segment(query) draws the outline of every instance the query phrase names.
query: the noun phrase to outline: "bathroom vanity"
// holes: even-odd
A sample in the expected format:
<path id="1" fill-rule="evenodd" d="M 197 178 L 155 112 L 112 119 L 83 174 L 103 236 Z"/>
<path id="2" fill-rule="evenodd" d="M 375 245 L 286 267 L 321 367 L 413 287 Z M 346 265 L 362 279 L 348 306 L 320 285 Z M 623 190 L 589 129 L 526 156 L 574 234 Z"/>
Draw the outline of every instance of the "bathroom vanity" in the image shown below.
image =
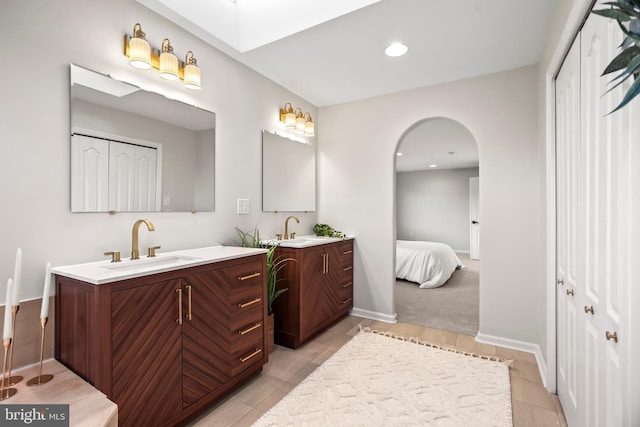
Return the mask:
<path id="1" fill-rule="evenodd" d="M 217 246 L 215 247 L 161 254 L 156 257 L 137 260 L 124 260 L 120 263 L 100 262 L 52 269 L 55 276 L 56 292 L 55 357 L 118 404 L 119 426 L 144 425 L 177 425 L 194 416 L 242 382 L 258 372 L 268 360 L 265 344 L 264 323 L 267 315 L 266 272 L 266 250 Z"/>
<path id="2" fill-rule="evenodd" d="M 279 241 L 276 251 L 276 257 L 295 259 L 287 263 L 281 272 L 282 276 L 278 288 L 289 288 L 283 293 L 273 302 L 275 322 L 275 342 L 293 349 L 297 348 L 316 334 L 348 314 L 353 307 L 353 238 L 344 239 L 304 236 L 290 240 Z"/>

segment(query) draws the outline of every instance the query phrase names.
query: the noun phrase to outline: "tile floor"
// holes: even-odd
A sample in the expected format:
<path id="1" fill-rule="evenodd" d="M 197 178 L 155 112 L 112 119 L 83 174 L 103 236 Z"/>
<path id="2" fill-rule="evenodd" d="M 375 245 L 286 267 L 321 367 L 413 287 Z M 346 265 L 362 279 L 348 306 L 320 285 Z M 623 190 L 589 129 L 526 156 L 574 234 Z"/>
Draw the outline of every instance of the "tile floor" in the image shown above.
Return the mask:
<path id="1" fill-rule="evenodd" d="M 359 324 L 378 330 L 390 331 L 397 335 L 416 336 L 433 343 L 482 354 L 493 355 L 506 359 L 513 359 L 513 364 L 510 371 L 514 427 L 528 427 L 567 426 L 557 396 L 547 392 L 541 381 L 535 358 L 532 354 L 479 343 L 473 337 L 406 323 L 389 324 L 352 316 L 348 316 L 295 351 L 282 346 L 276 346 L 261 374 L 248 382 L 191 423 L 191 427 L 220 426 L 250 426 L 308 375 L 357 333 Z"/>

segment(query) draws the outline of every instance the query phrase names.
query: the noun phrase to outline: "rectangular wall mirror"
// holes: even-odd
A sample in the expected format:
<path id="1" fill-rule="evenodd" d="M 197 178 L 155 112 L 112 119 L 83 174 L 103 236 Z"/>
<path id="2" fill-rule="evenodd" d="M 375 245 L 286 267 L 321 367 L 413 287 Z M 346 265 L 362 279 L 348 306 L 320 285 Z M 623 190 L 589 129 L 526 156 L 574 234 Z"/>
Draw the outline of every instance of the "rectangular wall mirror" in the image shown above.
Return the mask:
<path id="1" fill-rule="evenodd" d="M 114 79 L 108 76 L 71 64 L 70 80 L 71 117 L 71 212 L 138 212 L 171 211 L 177 212 L 214 211 L 215 114 Z"/>
<path id="2" fill-rule="evenodd" d="M 278 212 L 295 211 L 302 212 L 316 210 L 316 153 L 315 146 L 301 142 L 264 130 L 262 132 L 263 152 L 263 211 L 268 212 L 280 211 Z"/>

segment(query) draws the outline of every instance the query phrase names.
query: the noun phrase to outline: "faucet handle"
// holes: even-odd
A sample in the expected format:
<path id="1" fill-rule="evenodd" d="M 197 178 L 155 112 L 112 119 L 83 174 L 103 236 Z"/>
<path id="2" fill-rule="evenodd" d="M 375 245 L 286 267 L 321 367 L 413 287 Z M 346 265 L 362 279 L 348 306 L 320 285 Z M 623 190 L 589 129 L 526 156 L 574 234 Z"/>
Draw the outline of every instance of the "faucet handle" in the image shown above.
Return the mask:
<path id="1" fill-rule="evenodd" d="M 295 234 L 297 233 L 293 232 L 291 233 L 290 234 L 290 239 L 295 239 Z"/>
<path id="2" fill-rule="evenodd" d="M 121 261 L 120 256 L 120 252 L 118 251 L 113 251 L 109 252 L 104 252 L 104 255 L 112 257 L 111 262 L 119 262 Z"/>
<path id="3" fill-rule="evenodd" d="M 282 240 L 282 234 L 276 234 L 276 240 Z"/>
<path id="4" fill-rule="evenodd" d="M 148 257 L 155 257 L 156 255 L 156 250 L 161 248 L 161 246 L 153 246 L 148 248 Z"/>

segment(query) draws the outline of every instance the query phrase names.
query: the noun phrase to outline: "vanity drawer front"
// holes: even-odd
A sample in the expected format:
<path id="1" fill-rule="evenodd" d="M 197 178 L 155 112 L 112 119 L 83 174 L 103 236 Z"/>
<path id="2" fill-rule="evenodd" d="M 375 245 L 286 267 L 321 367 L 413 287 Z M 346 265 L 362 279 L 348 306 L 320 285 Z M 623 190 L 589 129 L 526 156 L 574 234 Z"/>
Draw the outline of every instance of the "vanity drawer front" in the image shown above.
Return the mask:
<path id="1" fill-rule="evenodd" d="M 235 304 L 243 304 L 255 298 L 262 296 L 263 287 L 266 280 L 265 274 L 262 270 L 262 263 L 258 261 L 232 266 L 226 269 L 227 282 L 229 286 L 230 303 Z"/>
<path id="2" fill-rule="evenodd" d="M 338 295 L 341 299 L 341 301 L 342 301 L 348 298 L 352 298 L 353 296 L 353 281 L 351 277 L 350 279 L 342 281 L 338 283 Z"/>
<path id="3" fill-rule="evenodd" d="M 262 339 L 264 335 L 264 330 L 265 326 L 262 318 L 244 323 L 232 328 L 231 333 L 231 343 L 234 348 L 243 348 L 250 344 L 257 339 Z"/>
<path id="4" fill-rule="evenodd" d="M 260 338 L 246 343 L 239 344 L 232 346 L 232 356 L 230 365 L 231 369 L 231 375 L 234 376 L 253 365 L 262 361 L 265 356 L 263 345 L 263 338 L 261 335 Z"/>

